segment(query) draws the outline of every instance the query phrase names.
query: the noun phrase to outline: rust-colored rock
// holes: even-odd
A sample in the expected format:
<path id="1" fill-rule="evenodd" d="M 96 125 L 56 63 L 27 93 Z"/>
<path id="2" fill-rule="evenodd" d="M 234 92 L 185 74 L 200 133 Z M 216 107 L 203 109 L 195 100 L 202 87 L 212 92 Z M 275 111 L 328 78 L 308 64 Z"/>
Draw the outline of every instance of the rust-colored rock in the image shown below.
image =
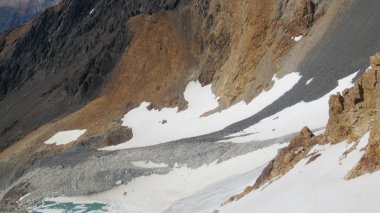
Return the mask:
<path id="1" fill-rule="evenodd" d="M 302 1 L 294 0 L 290 0 L 285 3 L 287 7 L 285 8 L 284 12 L 285 16 L 284 21 L 284 25 L 286 30 L 290 35 L 295 36 L 301 35 L 305 33 L 305 30 L 311 26 L 314 20 L 314 14 L 313 7 L 315 7 L 312 1 L 310 0 Z"/>
<path id="2" fill-rule="evenodd" d="M 317 137 L 312 133 L 308 127 L 304 127 L 301 131 L 299 135 L 293 138 L 288 146 L 279 150 L 277 155 L 274 159 L 270 161 L 261 174 L 257 179 L 254 185 L 246 187 L 243 192 L 232 197 L 226 202 L 224 204 L 232 201 L 237 200 L 249 193 L 253 190 L 257 189 L 276 178 L 277 178 L 285 174 L 289 171 L 301 160 L 305 158 L 313 146 L 318 143 Z"/>
<path id="3" fill-rule="evenodd" d="M 367 122 L 371 124 L 374 123 L 370 134 L 369 144 L 366 148 L 364 155 L 359 162 L 350 172 L 347 176 L 348 179 L 354 178 L 362 175 L 367 173 L 371 173 L 380 170 L 380 114 L 378 113 L 380 108 L 380 87 L 378 83 L 379 79 L 378 72 L 380 69 L 380 55 L 378 52 L 375 56 L 371 57 L 371 68 L 362 78 L 364 83 L 363 87 L 364 91 L 364 98 L 366 103 L 365 107 L 372 107 L 371 114 L 372 115 Z M 367 93 L 368 90 L 371 93 Z"/>
<path id="4" fill-rule="evenodd" d="M 347 176 L 348 180 L 368 173 L 372 173 L 376 171 L 380 170 L 380 141 L 378 131 L 380 130 L 376 129 L 374 129 L 380 127 L 376 124 L 375 126 L 371 133 L 370 140 L 369 138 L 369 143 L 365 151 L 365 153 L 356 166 L 351 170 Z"/>
<path id="5" fill-rule="evenodd" d="M 370 58 L 371 65 L 375 66 L 373 67 L 380 66 L 380 53 L 376 53 L 375 55 L 370 57 Z"/>
<path id="6" fill-rule="evenodd" d="M 118 126 L 107 131 L 107 132 L 104 137 L 102 146 L 103 145 L 104 147 L 108 146 L 119 145 L 117 144 L 123 143 L 129 140 L 133 137 L 133 134 L 131 129 L 123 126 Z"/>
<path id="7" fill-rule="evenodd" d="M 369 130 L 372 124 L 371 121 L 376 113 L 375 106 L 376 95 L 377 75 L 376 69 L 371 69 L 358 79 L 353 87 L 342 92 L 344 93 L 331 96 L 329 102 L 330 107 L 329 114 L 329 119 L 326 130 L 326 135 L 332 143 L 338 143 L 344 140 L 354 141 L 358 140 L 361 136 Z"/>
<path id="8" fill-rule="evenodd" d="M 318 142 L 313 134 L 308 127 L 304 127 L 301 131 L 299 135 L 293 138 L 288 146 L 279 150 L 277 155 L 275 159 L 273 159 L 258 178 L 256 182 L 253 187 L 256 189 L 262 186 L 274 178 L 281 176 L 287 173 L 297 163 L 301 160 L 306 157 L 312 147 Z"/>

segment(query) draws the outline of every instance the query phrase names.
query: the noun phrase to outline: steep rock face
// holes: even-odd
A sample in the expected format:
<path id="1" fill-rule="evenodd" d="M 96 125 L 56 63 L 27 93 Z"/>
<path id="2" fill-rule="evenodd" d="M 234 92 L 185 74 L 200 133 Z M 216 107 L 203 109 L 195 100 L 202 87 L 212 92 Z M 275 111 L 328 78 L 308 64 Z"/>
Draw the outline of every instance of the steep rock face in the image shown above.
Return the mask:
<path id="1" fill-rule="evenodd" d="M 54 5 L 58 3 L 58 0 L 0 0 L 0 32 L 7 30 L 22 24 L 29 21 L 35 17 L 41 14 L 45 9 Z"/>
<path id="2" fill-rule="evenodd" d="M 354 141 L 359 139 L 363 134 L 367 132 L 373 124 L 374 118 L 377 113 L 376 108 L 376 103 L 378 98 L 377 91 L 377 83 L 378 79 L 377 74 L 377 67 L 374 67 L 359 79 L 352 88 L 345 90 L 342 94 L 336 94 L 331 97 L 329 102 L 330 106 L 329 119 L 326 130 L 326 134 L 329 140 L 334 143 L 340 142 L 346 140 Z"/>
<path id="3" fill-rule="evenodd" d="M 116 62 L 124 51 L 132 37 L 125 25 L 128 19 L 140 13 L 151 13 L 164 9 L 171 9 L 178 5 L 179 1 L 150 2 L 146 1 L 64 1 L 55 7 L 48 10 L 31 24 L 30 28 L 16 39 L 8 35 L 13 32 L 3 34 L 3 45 L 0 55 L 0 102 L 2 119 L 0 123 L 1 150 L 13 143 L 26 134 L 54 118 L 75 110 L 96 96 L 102 88 L 102 84 L 112 70 Z M 9 39 L 16 41 L 11 43 Z"/>
<path id="4" fill-rule="evenodd" d="M 220 103 L 222 107 L 225 107 L 242 100 L 249 101 L 264 89 L 270 87 L 273 74 L 277 72 L 281 67 L 285 56 L 295 43 L 294 36 L 303 35 L 307 35 L 312 25 L 318 18 L 315 14 L 316 10 L 306 9 L 303 7 L 310 8 L 312 1 L 258 1 L 253 4 L 245 2 L 226 3 L 222 4 L 227 10 L 219 20 L 225 25 L 224 29 L 232 29 L 230 37 L 231 56 L 226 60 L 221 69 L 215 72 L 213 80 L 213 87 L 216 94 L 221 97 Z M 320 1 L 317 5 L 329 4 L 331 1 Z M 307 24 L 298 25 L 305 20 L 307 20 Z M 320 6 L 321 12 L 328 9 Z M 209 3 L 212 5 L 213 1 Z"/>
<path id="5" fill-rule="evenodd" d="M 372 116 L 370 121 L 373 126 L 371 130 L 369 142 L 364 155 L 354 169 L 349 173 L 348 178 L 354 178 L 361 175 L 374 172 L 380 170 L 380 124 L 380 113 L 378 113 L 380 108 L 380 100 L 379 93 L 380 95 L 379 77 L 378 73 L 380 70 L 380 53 L 377 53 L 375 56 L 371 57 L 371 69 L 370 73 L 363 77 L 364 91 L 371 91 L 371 93 L 364 93 L 364 99 L 367 106 L 371 107 L 372 112 L 373 116 Z"/>

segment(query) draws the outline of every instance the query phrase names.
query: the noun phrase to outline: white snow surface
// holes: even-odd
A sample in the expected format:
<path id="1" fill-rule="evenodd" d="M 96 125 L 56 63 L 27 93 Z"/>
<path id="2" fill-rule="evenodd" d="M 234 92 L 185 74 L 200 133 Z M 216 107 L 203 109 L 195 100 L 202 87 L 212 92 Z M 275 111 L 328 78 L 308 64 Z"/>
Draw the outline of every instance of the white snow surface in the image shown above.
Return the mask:
<path id="1" fill-rule="evenodd" d="M 212 184 L 193 194 L 188 197 L 178 200 L 169 207 L 165 212 L 166 213 L 210 213 L 218 207 L 232 196 L 241 192 L 245 189 L 247 185 L 253 185 L 257 177 L 261 174 L 267 163 L 266 163 L 261 166 L 256 168 L 253 170 L 246 173 L 232 176 Z"/>
<path id="2" fill-rule="evenodd" d="M 242 136 L 226 140 L 227 141 L 238 143 L 243 143 L 258 140 L 265 140 L 279 137 L 297 132 L 299 132 L 304 126 L 308 126 L 311 129 L 323 128 L 327 123 L 329 116 L 329 108 L 328 101 L 331 95 L 353 86 L 352 80 L 358 74 L 356 72 L 338 81 L 338 86 L 330 92 L 319 99 L 311 102 L 300 102 L 262 120 L 258 123 L 240 132 L 225 137 L 229 137 Z"/>
<path id="3" fill-rule="evenodd" d="M 310 78 L 306 83 L 305 85 L 309 85 L 313 80 L 313 78 Z"/>
<path id="4" fill-rule="evenodd" d="M 380 195 L 380 171 L 349 180 L 344 178 L 348 173 L 362 157 L 363 152 L 359 150 L 368 144 L 369 132 L 362 137 L 362 138 L 354 150 L 346 156 L 342 154 L 353 145 L 344 142 L 334 145 L 317 145 L 309 153 L 318 152 L 321 156 L 306 166 L 308 159 L 301 160 L 291 171 L 272 183 L 250 193 L 238 201 L 229 204 L 219 209 L 221 213 L 250 212 L 281 213 L 285 212 L 302 213 L 306 212 L 311 213 L 317 213 L 324 212 L 329 213 L 342 212 L 346 213 L 363 212 L 367 212 L 371 213 L 378 212 L 378 199 Z"/>
<path id="5" fill-rule="evenodd" d="M 297 42 L 301 40 L 303 37 L 304 36 L 300 35 L 298 36 L 292 37 L 293 40 Z"/>
<path id="6" fill-rule="evenodd" d="M 31 195 L 31 193 L 28 193 L 19 198 L 18 202 L 20 202 L 27 197 Z"/>
<path id="7" fill-rule="evenodd" d="M 47 199 L 51 201 L 63 202 L 86 203 L 97 202 L 109 204 L 110 208 L 134 207 L 134 212 L 142 212 L 146 213 L 153 212 L 161 212 L 171 206 L 176 201 L 188 197 L 197 192 L 211 185 L 224 180 L 228 181 L 238 176 L 254 170 L 260 168 L 276 155 L 278 149 L 287 145 L 285 144 L 277 144 L 269 147 L 257 150 L 248 154 L 236 157 L 220 163 L 214 162 L 208 165 L 204 165 L 196 169 L 189 168 L 185 165 L 173 169 L 170 173 L 164 175 L 152 174 L 154 175 L 139 177 L 134 179 L 126 185 L 121 185 L 107 191 L 92 195 L 67 198 L 63 197 Z M 207 192 L 213 200 L 211 203 L 218 204 L 234 194 L 237 190 L 230 190 L 229 187 L 222 188 L 218 191 L 213 191 L 214 187 L 210 187 L 211 191 Z M 259 175 L 259 171 L 250 176 L 252 181 Z M 205 206 L 204 211 L 212 209 L 210 206 Z M 241 183 L 246 183 L 246 179 Z M 242 186 L 236 189 L 242 189 Z M 197 206 L 197 203 L 192 204 Z M 203 209 L 202 207 L 197 207 Z"/>
<path id="8" fill-rule="evenodd" d="M 56 133 L 56 134 L 46 141 L 43 143 L 47 144 L 51 144 L 62 145 L 68 144 L 75 141 L 82 135 L 87 131 L 85 130 L 71 130 L 67 131 L 64 131 Z"/>
<path id="9" fill-rule="evenodd" d="M 155 163 L 151 161 L 133 161 L 135 162 L 131 162 L 134 166 L 144 168 L 163 168 L 168 167 L 168 165 L 163 163 L 157 164 L 159 163 Z"/>
<path id="10" fill-rule="evenodd" d="M 264 91 L 248 104 L 243 101 L 238 103 L 223 111 L 204 117 L 203 114 L 218 107 L 218 99 L 212 92 L 211 85 L 203 87 L 199 82 L 190 82 L 185 91 L 184 96 L 188 103 L 188 107 L 185 111 L 178 112 L 178 108 L 165 108 L 161 110 L 154 110 L 149 111 L 146 107 L 150 104 L 144 101 L 138 108 L 134 109 L 126 114 L 123 119 L 123 125 L 132 128 L 133 133 L 133 137 L 130 141 L 114 146 L 105 147 L 101 150 L 118 150 L 122 149 L 149 146 L 189 137 L 196 136 L 209 133 L 223 129 L 229 125 L 249 117 L 258 112 L 276 100 L 293 87 L 298 82 L 301 77 L 299 73 L 293 72 L 279 79 L 275 76 L 273 77 L 274 85 L 269 91 Z M 161 124 L 164 119 L 168 123 Z"/>

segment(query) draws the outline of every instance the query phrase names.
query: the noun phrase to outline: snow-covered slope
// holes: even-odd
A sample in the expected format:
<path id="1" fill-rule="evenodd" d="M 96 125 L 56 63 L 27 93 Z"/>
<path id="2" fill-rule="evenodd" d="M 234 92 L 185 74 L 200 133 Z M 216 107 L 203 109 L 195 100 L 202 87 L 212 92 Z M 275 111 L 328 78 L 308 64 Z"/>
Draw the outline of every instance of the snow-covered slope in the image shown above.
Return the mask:
<path id="1" fill-rule="evenodd" d="M 321 155 L 315 161 L 308 163 L 309 158 L 301 161 L 287 174 L 275 181 L 256 190 L 237 201 L 226 205 L 220 208 L 220 212 L 265 212 L 269 213 L 292 212 L 308 212 L 312 213 L 325 212 L 369 212 L 373 213 L 377 212 L 378 206 L 377 199 L 380 195 L 380 186 L 377 181 L 380 177 L 380 172 L 375 173 L 362 176 L 351 180 L 347 180 L 346 176 L 349 172 L 359 161 L 364 153 L 363 149 L 368 143 L 369 133 L 366 133 L 361 139 L 358 144 L 349 144 L 345 142 L 334 145 L 319 145 L 313 148 L 309 153 L 317 153 Z M 353 147 L 355 148 L 347 154 L 345 153 Z"/>

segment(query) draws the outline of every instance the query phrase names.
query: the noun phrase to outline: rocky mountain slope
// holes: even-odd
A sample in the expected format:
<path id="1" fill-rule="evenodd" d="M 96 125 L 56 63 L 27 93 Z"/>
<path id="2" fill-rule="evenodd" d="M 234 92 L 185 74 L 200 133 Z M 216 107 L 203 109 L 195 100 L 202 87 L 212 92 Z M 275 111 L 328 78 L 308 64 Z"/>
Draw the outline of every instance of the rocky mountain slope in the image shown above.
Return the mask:
<path id="1" fill-rule="evenodd" d="M 59 208 L 63 211 L 84 211 L 88 209 L 147 212 L 208 212 L 219 208 L 220 204 L 244 190 L 247 185 L 254 185 L 246 190 L 258 189 L 280 175 L 285 175 L 307 156 L 318 162 L 319 152 L 308 155 L 317 145 L 338 144 L 343 140 L 360 141 L 376 118 L 376 80 L 376 57 L 372 60 L 373 70 L 365 72 L 369 57 L 380 49 L 378 1 L 372 0 L 280 0 L 229 1 L 219 0 L 200 1 L 172 0 L 151 1 L 143 0 L 82 1 L 64 0 L 31 22 L 0 35 L 0 211 L 41 211 L 47 208 Z M 377 151 L 368 151 L 349 176 L 353 178 L 377 170 Z M 328 122 L 328 96 L 351 86 L 351 80 L 359 78 L 364 73 L 355 87 L 331 98 L 330 118 Z M 287 143 L 304 126 L 309 126 L 286 147 Z M 325 128 L 327 133 L 317 136 L 312 133 Z M 271 161 L 281 147 L 280 155 Z M 271 162 L 259 177 L 267 162 Z M 217 190 L 223 185 L 229 190 Z M 376 150 L 376 141 L 371 145 Z"/>
<path id="2" fill-rule="evenodd" d="M 16 27 L 29 21 L 33 18 L 39 16 L 45 9 L 54 5 L 59 1 L 56 0 L 0 0 L 0 32 L 2 32 L 12 28 Z"/>
<path id="3" fill-rule="evenodd" d="M 252 4 L 241 2 L 234 3 L 206 2 L 189 2 L 172 1 L 161 3 L 144 3 L 116 1 L 110 9 L 103 9 L 112 3 L 75 2 L 63 1 L 61 4 L 49 10 L 31 25 L 4 35 L 1 56 L 2 82 L 0 95 L 2 109 L 12 108 L 19 103 L 19 99 L 24 96 L 29 98 L 21 108 L 13 110 L 12 114 L 2 111 L 1 131 L 2 147 L 8 146 L 45 123 L 72 112 L 78 112 L 55 125 L 62 127 L 66 126 L 89 129 L 85 137 L 90 138 L 97 134 L 101 125 L 106 134 L 119 124 L 113 121 L 120 119 L 126 112 L 144 101 L 150 101 L 155 108 L 178 106 L 185 109 L 186 105 L 182 94 L 188 82 L 197 79 L 204 85 L 212 83 L 215 94 L 221 97 L 219 101 L 222 109 L 243 99 L 249 101 L 263 89 L 270 86 L 272 76 L 283 67 L 285 73 L 289 66 L 282 66 L 282 58 L 295 45 L 294 37 L 307 34 L 311 27 L 325 12 L 328 0 L 320 3 L 306 2 L 273 3 L 263 2 Z M 332 17 L 337 11 L 336 4 L 330 11 Z M 18 34 L 22 34 L 17 43 L 11 43 Z M 84 110 L 77 111 L 91 100 Z M 327 17 L 324 21 L 328 25 L 331 17 Z M 311 42 L 303 51 L 314 46 Z M 176 9 L 170 12 L 158 11 Z M 148 57 L 136 57 L 142 54 Z M 107 109 L 108 113 L 99 113 Z"/>
<path id="4" fill-rule="evenodd" d="M 343 160 L 349 156 L 353 152 L 358 151 L 362 152 L 352 168 L 348 168 L 347 173 L 342 175 L 346 182 L 352 182 L 353 179 L 379 170 L 379 166 L 378 158 L 380 153 L 378 148 L 379 140 L 377 136 L 379 131 L 377 127 L 379 120 L 379 116 L 378 111 L 379 105 L 379 79 L 378 72 L 380 69 L 380 52 L 371 58 L 371 65 L 362 76 L 355 83 L 353 87 L 330 97 L 329 104 L 329 120 L 326 127 L 325 133 L 316 136 L 306 127 L 303 128 L 299 135 L 293 138 L 288 146 L 279 150 L 277 155 L 263 170 L 261 174 L 257 179 L 254 185 L 248 187 L 241 193 L 230 198 L 224 205 L 228 205 L 229 202 L 239 201 L 250 193 L 261 190 L 265 192 L 267 187 L 275 182 L 280 180 L 304 161 L 307 168 L 309 164 L 314 164 L 327 154 L 323 149 L 316 148 L 330 145 L 335 146 L 340 143 L 349 143 L 352 147 L 346 146 L 346 150 L 342 153 L 340 165 L 343 167 Z M 368 211 L 373 211 L 372 203 L 366 199 L 365 203 L 371 205 L 366 207 Z M 346 196 L 341 196 L 340 199 L 345 200 Z M 319 167 L 322 171 L 327 168 Z M 330 207 L 323 210 L 327 212 Z M 326 185 L 331 184 L 326 180 Z M 318 186 L 314 186 L 316 192 Z M 312 203 L 307 204 L 311 207 Z M 333 188 L 335 186 L 328 186 Z"/>

